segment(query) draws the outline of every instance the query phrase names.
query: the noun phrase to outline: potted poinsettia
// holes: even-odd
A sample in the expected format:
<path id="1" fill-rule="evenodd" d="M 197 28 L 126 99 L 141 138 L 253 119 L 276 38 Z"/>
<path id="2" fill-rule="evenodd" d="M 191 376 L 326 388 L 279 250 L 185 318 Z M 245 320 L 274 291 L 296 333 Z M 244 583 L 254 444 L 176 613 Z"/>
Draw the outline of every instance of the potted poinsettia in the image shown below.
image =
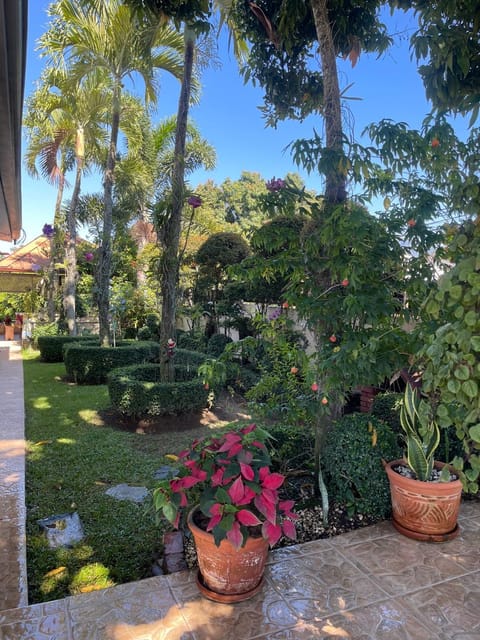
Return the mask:
<path id="1" fill-rule="evenodd" d="M 266 445 L 269 433 L 253 424 L 236 431 L 230 431 L 218 437 L 211 437 L 194 441 L 189 449 L 181 452 L 176 458 L 177 472 L 174 478 L 161 481 L 154 491 L 153 498 L 155 510 L 166 518 L 175 528 L 179 528 L 183 515 L 188 514 L 187 522 L 196 546 L 199 569 L 196 583 L 203 594 L 216 601 L 233 602 L 250 598 L 260 589 L 269 547 L 277 543 L 282 534 L 294 540 L 296 535 L 292 500 L 282 500 L 278 492 L 284 481 L 284 475 L 270 471 L 271 462 Z"/>

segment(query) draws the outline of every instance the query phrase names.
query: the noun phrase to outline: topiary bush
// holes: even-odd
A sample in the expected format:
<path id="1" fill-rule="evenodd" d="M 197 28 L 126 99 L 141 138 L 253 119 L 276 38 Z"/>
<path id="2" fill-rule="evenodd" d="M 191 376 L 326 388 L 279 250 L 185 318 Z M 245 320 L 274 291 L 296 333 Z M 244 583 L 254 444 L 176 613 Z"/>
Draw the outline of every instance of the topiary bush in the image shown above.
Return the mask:
<path id="1" fill-rule="evenodd" d="M 397 436 L 388 424 L 373 416 L 359 413 L 347 415 L 335 422 L 328 433 L 322 454 L 322 468 L 331 501 L 346 506 L 350 515 L 357 513 L 376 518 L 385 518 L 391 514 L 391 504 L 389 483 L 382 464 L 382 458 L 388 461 L 402 457 L 402 451 L 398 443 Z"/>
<path id="2" fill-rule="evenodd" d="M 37 339 L 37 345 L 40 352 L 40 359 L 44 362 L 62 362 L 64 357 L 64 345 L 71 344 L 98 344 L 99 340 L 98 336 L 91 335 L 85 336 L 55 335 L 39 335 Z"/>
<path id="3" fill-rule="evenodd" d="M 176 349 L 175 352 L 174 359 L 175 365 L 186 365 L 184 366 L 195 368 L 195 373 L 198 366 L 206 361 L 208 357 L 205 353 L 184 349 Z"/>
<path id="4" fill-rule="evenodd" d="M 223 334 L 216 333 L 212 335 L 208 341 L 207 348 L 207 354 L 214 357 L 218 357 L 224 352 L 225 348 L 229 343 L 233 342 L 231 338 Z"/>
<path id="5" fill-rule="evenodd" d="M 209 392 L 205 387 L 201 379 L 197 377 L 196 370 L 188 365 L 175 365 L 176 382 L 160 382 L 160 366 L 156 364 L 145 364 L 126 367 L 113 370 L 108 376 L 107 383 L 111 403 L 119 412 L 132 417 L 177 414 L 198 411 L 206 407 L 208 402 Z"/>
<path id="6" fill-rule="evenodd" d="M 207 342 L 206 336 L 203 334 L 181 333 L 179 332 L 177 340 L 177 347 L 193 351 L 206 352 Z"/>
<path id="7" fill-rule="evenodd" d="M 68 378 L 78 384 L 104 384 L 110 371 L 116 368 L 134 364 L 159 361 L 159 346 L 157 342 L 123 341 L 112 347 L 95 346 L 88 344 L 74 344 L 66 346 L 64 360 Z"/>

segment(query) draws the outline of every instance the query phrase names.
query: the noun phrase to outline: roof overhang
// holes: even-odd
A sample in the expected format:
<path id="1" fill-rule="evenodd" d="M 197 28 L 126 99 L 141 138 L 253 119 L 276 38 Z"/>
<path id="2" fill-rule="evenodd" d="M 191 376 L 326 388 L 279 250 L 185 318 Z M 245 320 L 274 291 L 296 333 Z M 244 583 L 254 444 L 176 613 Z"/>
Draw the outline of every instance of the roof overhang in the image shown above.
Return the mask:
<path id="1" fill-rule="evenodd" d="M 0 0 L 0 240 L 10 241 L 18 239 L 21 235 L 22 223 L 21 200 L 21 132 L 25 75 L 27 31 L 28 0 Z"/>

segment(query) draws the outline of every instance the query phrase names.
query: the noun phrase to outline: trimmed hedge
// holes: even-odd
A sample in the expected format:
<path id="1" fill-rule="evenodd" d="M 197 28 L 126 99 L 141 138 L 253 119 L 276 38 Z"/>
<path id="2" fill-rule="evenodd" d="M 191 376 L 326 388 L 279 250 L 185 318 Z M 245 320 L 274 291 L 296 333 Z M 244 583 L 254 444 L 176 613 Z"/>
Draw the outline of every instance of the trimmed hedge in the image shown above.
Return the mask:
<path id="1" fill-rule="evenodd" d="M 175 371 L 176 381 L 172 383 L 163 383 L 159 381 L 160 371 L 160 364 L 146 364 L 125 367 L 112 371 L 108 376 L 107 382 L 110 399 L 113 406 L 123 414 L 134 417 L 145 415 L 155 416 L 170 414 L 177 414 L 198 411 L 207 406 L 209 391 L 205 389 L 201 379 L 196 376 L 196 370 L 189 365 L 175 365 Z"/>
<path id="2" fill-rule="evenodd" d="M 157 342 L 124 341 L 119 343 L 114 347 L 108 347 L 79 344 L 68 345 L 65 349 L 64 360 L 68 378 L 78 384 L 105 384 L 108 373 L 113 369 L 129 365 L 158 361 L 159 355 L 159 346 Z"/>
<path id="3" fill-rule="evenodd" d="M 91 335 L 85 336 L 55 335 L 40 335 L 37 339 L 37 344 L 40 351 L 40 359 L 44 362 L 63 362 L 63 351 L 64 345 L 75 343 L 82 343 L 99 344 L 99 337 Z"/>
<path id="4" fill-rule="evenodd" d="M 184 365 L 192 367 L 195 367 L 195 375 L 196 373 L 196 368 L 210 358 L 207 354 L 195 351 L 184 349 L 177 348 L 175 352 L 174 359 L 175 365 Z"/>
<path id="5" fill-rule="evenodd" d="M 233 342 L 231 338 L 223 334 L 216 333 L 211 336 L 208 342 L 206 351 L 208 355 L 215 357 L 219 357 L 224 351 L 227 344 Z"/>
<path id="6" fill-rule="evenodd" d="M 397 442 L 397 436 L 388 424 L 373 416 L 359 413 L 347 415 L 335 422 L 328 433 L 322 455 L 322 466 L 331 501 L 345 505 L 351 515 L 356 513 L 383 519 L 391 514 L 391 504 L 389 483 L 382 464 L 382 458 L 388 461 L 402 457 L 402 451 Z"/>

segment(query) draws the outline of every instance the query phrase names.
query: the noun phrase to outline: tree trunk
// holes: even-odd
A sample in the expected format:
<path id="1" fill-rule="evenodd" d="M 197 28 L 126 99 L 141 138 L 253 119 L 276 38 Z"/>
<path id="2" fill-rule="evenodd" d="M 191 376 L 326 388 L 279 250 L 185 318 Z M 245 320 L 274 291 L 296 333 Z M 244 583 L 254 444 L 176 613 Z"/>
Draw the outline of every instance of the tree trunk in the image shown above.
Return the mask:
<path id="1" fill-rule="evenodd" d="M 61 211 L 65 182 L 65 177 L 62 171 L 59 176 L 58 187 L 55 206 L 54 217 L 54 222 L 55 236 L 50 239 L 49 245 L 50 257 L 47 276 L 47 313 L 49 322 L 55 322 L 55 302 L 56 292 L 58 288 L 58 274 L 55 266 L 60 260 L 60 253 L 62 242 L 60 229 L 62 228 Z"/>
<path id="2" fill-rule="evenodd" d="M 76 336 L 77 334 L 75 297 L 76 293 L 77 264 L 76 255 L 76 212 L 79 198 L 84 161 L 84 135 L 83 128 L 79 127 L 77 131 L 76 158 L 76 176 L 74 188 L 67 216 L 67 231 L 68 235 L 66 245 L 66 271 L 63 302 L 69 335 Z"/>
<path id="3" fill-rule="evenodd" d="M 168 340 L 176 338 L 175 318 L 179 272 L 179 247 L 182 213 L 184 201 L 185 148 L 193 66 L 195 43 L 195 34 L 185 25 L 184 38 L 185 36 L 184 71 L 179 99 L 175 137 L 174 164 L 172 178 L 172 186 L 171 209 L 164 226 L 162 233 L 164 247 L 161 264 L 162 313 L 160 335 L 160 365 L 161 379 L 165 381 L 174 381 L 174 371 L 173 362 L 167 346 Z"/>
<path id="4" fill-rule="evenodd" d="M 326 148 L 335 152 L 339 160 L 343 154 L 343 134 L 341 114 L 341 102 L 336 61 L 336 55 L 331 26 L 328 15 L 327 0 L 311 0 L 311 4 L 319 46 L 322 66 L 324 103 L 323 116 L 325 121 L 326 141 Z M 325 199 L 328 204 L 338 204 L 346 201 L 346 174 L 340 170 L 337 163 L 332 159 L 331 166 L 326 175 Z"/>
<path id="5" fill-rule="evenodd" d="M 104 212 L 102 236 L 102 241 L 99 254 L 99 261 L 97 274 L 97 299 L 99 318 L 99 331 L 101 343 L 106 347 L 110 344 L 109 312 L 110 294 L 110 283 L 112 256 L 112 250 L 111 239 L 113 227 L 113 189 L 120 116 L 121 86 L 120 80 L 117 80 L 114 87 L 112 103 L 112 114 L 111 135 L 106 167 L 104 175 Z"/>

